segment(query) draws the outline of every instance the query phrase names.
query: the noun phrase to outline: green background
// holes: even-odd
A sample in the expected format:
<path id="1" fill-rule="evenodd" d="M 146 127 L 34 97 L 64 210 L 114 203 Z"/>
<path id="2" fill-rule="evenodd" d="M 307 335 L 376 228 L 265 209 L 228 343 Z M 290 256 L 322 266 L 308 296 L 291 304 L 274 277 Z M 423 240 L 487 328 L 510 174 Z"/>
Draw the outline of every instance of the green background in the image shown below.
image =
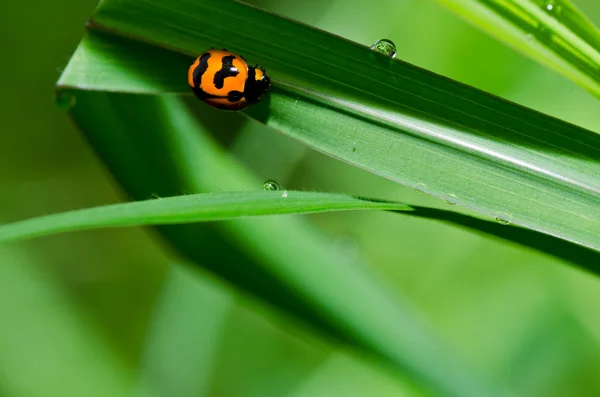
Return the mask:
<path id="1" fill-rule="evenodd" d="M 209 274 L 190 266 L 170 263 L 170 253 L 152 229 L 125 229 L 66 234 L 0 247 L 0 396 L 312 396 L 423 395 L 410 382 L 331 342 Z M 528 396 L 594 396 L 600 394 L 600 319 L 598 307 L 600 286 L 596 278 L 555 259 L 498 240 L 437 223 L 376 212 L 319 214 L 309 218 L 327 233 L 342 255 L 360 259 L 411 299 L 450 347 L 481 373 Z M 54 2 L 1 2 L 0 7 L 0 38 L 4 54 L 0 77 L 3 89 L 0 124 L 0 222 L 5 222 L 61 211 L 123 201 L 124 195 L 64 112 L 53 105 L 54 84 L 84 32 L 84 25 L 97 3 L 89 0 L 61 0 Z M 400 59 L 590 129 L 600 132 L 600 103 L 580 87 L 497 42 L 430 0 L 379 0 L 376 5 L 360 0 L 317 0 L 293 1 L 255 0 L 257 5 L 367 45 L 383 37 L 396 42 Z M 251 123 L 240 123 L 247 126 L 228 143 L 230 151 L 265 179 L 274 179 L 291 189 L 345 192 L 445 208 L 449 205 L 309 150 L 287 138 Z M 599 26 L 600 6 L 595 0 L 579 0 L 574 2 Z"/>

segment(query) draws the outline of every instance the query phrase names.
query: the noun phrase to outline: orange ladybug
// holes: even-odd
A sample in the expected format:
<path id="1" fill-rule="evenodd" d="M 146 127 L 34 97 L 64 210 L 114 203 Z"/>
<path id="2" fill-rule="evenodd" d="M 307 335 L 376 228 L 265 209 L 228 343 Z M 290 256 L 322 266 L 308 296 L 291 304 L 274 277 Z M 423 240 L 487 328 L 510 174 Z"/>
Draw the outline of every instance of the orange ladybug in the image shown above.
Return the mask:
<path id="1" fill-rule="evenodd" d="M 258 102 L 261 98 L 270 88 L 270 80 L 265 71 L 262 67 L 248 65 L 243 57 L 225 50 L 216 50 L 212 49 L 203 53 L 193 62 L 188 71 L 188 84 L 197 97 L 206 103 L 219 109 L 236 111 L 244 109 L 254 103 Z"/>

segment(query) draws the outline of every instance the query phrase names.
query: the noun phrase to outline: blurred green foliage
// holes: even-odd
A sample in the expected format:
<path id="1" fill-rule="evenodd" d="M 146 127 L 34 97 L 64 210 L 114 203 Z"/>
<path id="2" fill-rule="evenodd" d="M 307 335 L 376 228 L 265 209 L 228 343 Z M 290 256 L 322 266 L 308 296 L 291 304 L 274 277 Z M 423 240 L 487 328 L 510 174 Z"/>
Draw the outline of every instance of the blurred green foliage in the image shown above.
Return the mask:
<path id="1" fill-rule="evenodd" d="M 185 263 L 173 263 L 171 253 L 150 229 L 127 229 L 75 233 L 0 247 L 0 395 L 5 396 L 323 396 L 418 396 L 424 393 L 362 357 L 340 348 L 288 317 L 236 291 L 223 282 Z M 400 291 L 412 298 L 426 318 L 454 349 L 485 374 L 525 396 L 596 396 L 600 391 L 600 318 L 596 302 L 600 297 L 599 280 L 550 257 L 465 231 L 424 220 L 370 213 L 319 214 L 309 218 L 333 238 L 342 255 L 361 258 Z M 4 90 L 0 134 L 0 221 L 6 222 L 43 214 L 127 200 L 66 115 L 52 102 L 55 82 L 82 35 L 84 24 L 96 5 L 92 0 L 61 0 L 57 2 L 0 2 L 0 38 L 5 55 L 0 78 Z M 376 4 L 357 0 L 318 0 L 292 1 L 254 0 L 257 5 L 367 45 L 383 37 L 399 43 L 398 58 L 595 131 L 600 131 L 600 103 L 579 87 L 490 38 L 429 0 L 380 0 Z M 241 133 L 226 142 L 231 152 L 265 179 L 274 179 L 291 189 L 334 191 L 379 197 L 442 208 L 447 204 L 309 150 L 290 139 L 241 120 Z M 600 6 L 596 0 L 579 0 L 574 2 L 599 26 Z M 277 148 L 265 157 L 263 147 Z"/>

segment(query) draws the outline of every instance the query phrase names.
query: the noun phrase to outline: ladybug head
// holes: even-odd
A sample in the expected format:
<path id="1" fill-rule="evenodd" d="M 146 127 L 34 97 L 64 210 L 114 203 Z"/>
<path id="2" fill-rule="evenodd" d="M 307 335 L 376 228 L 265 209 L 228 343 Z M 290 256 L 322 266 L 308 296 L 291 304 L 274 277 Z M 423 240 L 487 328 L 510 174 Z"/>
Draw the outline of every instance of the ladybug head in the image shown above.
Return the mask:
<path id="1" fill-rule="evenodd" d="M 259 80 L 265 92 L 269 89 L 271 84 L 270 79 L 266 74 L 265 70 L 262 68 L 259 69 L 259 71 L 262 72 Z M 258 73 L 257 76 L 258 78 Z"/>
<path id="2" fill-rule="evenodd" d="M 254 67 L 249 67 L 249 73 L 247 83 L 246 81 L 245 94 L 246 100 L 249 102 L 258 102 L 261 98 L 262 95 L 266 93 L 269 89 L 271 84 L 270 79 L 266 74 L 265 70 L 256 66 Z"/>

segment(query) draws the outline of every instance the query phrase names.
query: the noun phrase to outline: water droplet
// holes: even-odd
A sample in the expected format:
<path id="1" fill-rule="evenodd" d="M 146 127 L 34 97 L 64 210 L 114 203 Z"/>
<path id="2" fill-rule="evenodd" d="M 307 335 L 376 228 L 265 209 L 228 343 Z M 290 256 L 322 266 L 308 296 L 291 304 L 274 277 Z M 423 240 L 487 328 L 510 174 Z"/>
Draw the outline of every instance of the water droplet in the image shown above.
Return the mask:
<path id="1" fill-rule="evenodd" d="M 64 110 L 68 110 L 72 108 L 76 105 L 76 98 L 73 92 L 69 90 L 59 90 L 55 95 L 55 103 L 59 108 Z"/>
<path id="2" fill-rule="evenodd" d="M 286 198 L 288 197 L 288 193 L 287 190 L 282 193 L 282 198 Z"/>
<path id="3" fill-rule="evenodd" d="M 371 50 L 381 53 L 390 57 L 393 58 L 396 56 L 396 48 L 395 44 L 391 41 L 387 39 L 381 39 L 377 41 L 371 46 Z"/>
<path id="4" fill-rule="evenodd" d="M 561 5 L 560 5 L 558 0 L 549 0 L 543 5 L 543 9 L 544 9 L 549 13 L 556 14 L 560 13 L 561 9 Z"/>
<path id="5" fill-rule="evenodd" d="M 273 180 L 268 180 L 263 183 L 263 190 L 268 191 L 276 191 L 281 189 L 280 185 L 275 181 Z"/>
<path id="6" fill-rule="evenodd" d="M 450 198 L 446 199 L 443 199 L 443 201 L 447 204 L 452 205 L 456 205 L 456 200 L 455 202 L 456 196 L 457 195 L 450 193 L 449 194 Z"/>
<path id="7" fill-rule="evenodd" d="M 508 225 L 509 223 L 509 221 L 503 218 L 499 217 L 495 217 L 495 219 L 499 224 L 504 225 Z"/>
<path id="8" fill-rule="evenodd" d="M 355 152 L 356 150 L 356 142 L 353 142 L 352 152 Z"/>

